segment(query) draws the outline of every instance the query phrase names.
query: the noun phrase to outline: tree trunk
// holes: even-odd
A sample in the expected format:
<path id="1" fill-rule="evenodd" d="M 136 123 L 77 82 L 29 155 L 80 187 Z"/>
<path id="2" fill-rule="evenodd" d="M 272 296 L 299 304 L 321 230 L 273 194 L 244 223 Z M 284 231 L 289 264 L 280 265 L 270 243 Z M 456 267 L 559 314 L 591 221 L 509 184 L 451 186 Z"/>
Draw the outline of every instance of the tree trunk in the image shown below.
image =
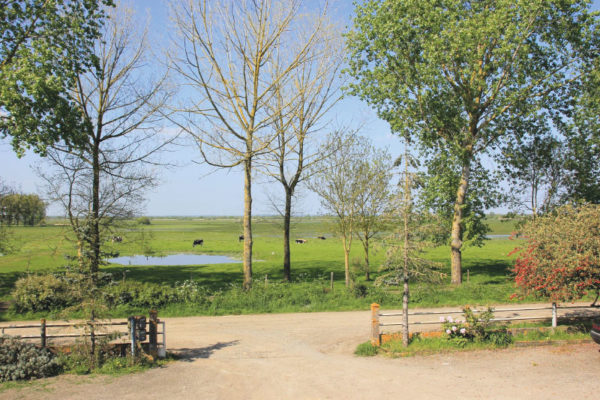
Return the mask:
<path id="1" fill-rule="evenodd" d="M 244 191 L 244 209 L 243 224 L 244 240 L 243 263 L 243 275 L 244 273 L 243 288 L 246 290 L 250 290 L 252 283 L 252 237 L 251 220 L 252 206 L 251 183 L 251 177 L 252 157 L 247 157 L 244 163 L 245 180 Z"/>
<path id="2" fill-rule="evenodd" d="M 462 227 L 463 214 L 470 175 L 470 156 L 463 164 L 460 182 L 458 187 L 454 209 L 454 215 L 452 224 L 451 239 L 451 284 L 462 284 L 462 257 L 461 253 L 463 232 Z"/>
<path id="3" fill-rule="evenodd" d="M 284 219 L 284 249 L 283 272 L 283 280 L 289 282 L 291 279 L 291 267 L 290 244 L 290 233 L 291 211 L 291 207 L 292 195 L 291 190 L 286 188 L 285 206 Z"/>
<path id="4" fill-rule="evenodd" d="M 349 264 L 350 250 L 347 245 L 347 240 L 345 236 L 342 238 L 344 249 L 344 253 L 345 273 L 345 284 L 347 288 L 350 286 L 350 273 Z"/>
<path id="5" fill-rule="evenodd" d="M 403 328 L 402 333 L 402 340 L 404 347 L 408 346 L 409 342 L 409 317 L 408 312 L 409 312 L 408 308 L 409 300 L 409 283 L 408 274 L 405 272 L 403 280 L 404 284 L 403 285 L 403 301 L 402 308 L 403 312 L 402 317 Z"/>
<path id="6" fill-rule="evenodd" d="M 409 345 L 409 320 L 408 315 L 409 293 L 409 277 L 408 273 L 409 263 L 409 214 L 412 210 L 412 204 L 410 180 L 408 173 L 408 151 L 405 146 L 405 169 L 404 173 L 405 177 L 404 188 L 404 212 L 403 219 L 404 224 L 403 241 L 404 243 L 403 250 L 403 327 L 402 340 L 405 347 Z"/>
<path id="7" fill-rule="evenodd" d="M 369 252 L 369 238 L 367 234 L 365 232 L 365 239 L 363 243 L 364 250 L 365 254 L 365 275 L 366 281 L 370 281 L 370 277 Z"/>
<path id="8" fill-rule="evenodd" d="M 96 139 L 94 143 L 93 152 L 93 166 L 92 164 L 93 172 L 92 203 L 92 217 L 90 229 L 90 241 L 92 256 L 90 262 L 91 275 L 93 282 L 96 282 L 97 275 L 99 270 L 100 256 L 100 240 L 99 217 L 100 199 L 100 163 L 99 158 L 100 154 L 99 143 Z"/>

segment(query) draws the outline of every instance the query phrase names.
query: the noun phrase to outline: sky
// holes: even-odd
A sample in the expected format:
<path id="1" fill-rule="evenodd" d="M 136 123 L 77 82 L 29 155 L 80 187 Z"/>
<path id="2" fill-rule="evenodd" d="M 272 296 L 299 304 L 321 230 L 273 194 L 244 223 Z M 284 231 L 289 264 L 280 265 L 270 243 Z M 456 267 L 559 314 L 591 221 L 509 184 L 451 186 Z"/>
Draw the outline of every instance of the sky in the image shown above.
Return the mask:
<path id="1" fill-rule="evenodd" d="M 180 146 L 165 154 L 164 158 L 177 167 L 165 167 L 157 169 L 160 184 L 146 195 L 145 216 L 239 216 L 243 214 L 243 177 L 241 169 L 216 170 L 200 163 L 201 159 L 196 149 L 192 146 Z M 354 97 L 348 97 L 341 100 L 330 112 L 330 120 L 335 121 L 343 121 L 344 125 L 361 126 L 360 134 L 370 138 L 376 146 L 388 149 L 394 158 L 401 153 L 400 141 L 391 134 L 387 123 L 379 119 L 373 110 L 365 103 Z M 44 189 L 41 179 L 34 173 L 34 167 L 43 163 L 41 158 L 29 151 L 20 159 L 16 157 L 7 139 L 0 139 L 0 179 L 5 183 L 25 193 L 36 193 L 43 197 Z M 150 42 L 158 44 L 156 48 L 168 42 L 173 35 L 168 16 L 167 0 L 137 0 L 132 3 L 141 22 L 148 14 L 150 18 Z M 253 215 L 271 215 L 276 214 L 269 198 L 280 197 L 281 187 L 268 182 L 264 176 L 257 176 L 253 182 Z M 295 215 L 316 215 L 323 212 L 317 197 L 306 190 L 301 190 L 295 209 Z M 335 16 L 346 26 L 350 23 L 353 9 L 352 2 L 348 0 L 331 0 Z M 56 205 L 50 203 L 47 215 L 63 215 L 62 210 Z M 594 0 L 593 9 L 600 10 L 600 0 Z M 309 0 L 309 8 L 313 0 Z"/>

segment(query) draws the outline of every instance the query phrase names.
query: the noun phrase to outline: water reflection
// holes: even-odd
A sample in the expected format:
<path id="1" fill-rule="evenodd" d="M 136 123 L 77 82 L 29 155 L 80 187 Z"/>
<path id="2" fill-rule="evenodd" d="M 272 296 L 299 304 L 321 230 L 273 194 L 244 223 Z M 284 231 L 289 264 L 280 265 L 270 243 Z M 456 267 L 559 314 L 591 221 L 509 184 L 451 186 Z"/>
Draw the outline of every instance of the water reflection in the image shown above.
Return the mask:
<path id="1" fill-rule="evenodd" d="M 142 265 L 179 266 L 191 265 L 208 264 L 241 263 L 241 261 L 233 259 L 227 256 L 219 255 L 178 254 L 161 257 L 146 256 L 142 255 L 126 256 L 111 258 L 107 260 L 110 263 L 125 265 Z"/>

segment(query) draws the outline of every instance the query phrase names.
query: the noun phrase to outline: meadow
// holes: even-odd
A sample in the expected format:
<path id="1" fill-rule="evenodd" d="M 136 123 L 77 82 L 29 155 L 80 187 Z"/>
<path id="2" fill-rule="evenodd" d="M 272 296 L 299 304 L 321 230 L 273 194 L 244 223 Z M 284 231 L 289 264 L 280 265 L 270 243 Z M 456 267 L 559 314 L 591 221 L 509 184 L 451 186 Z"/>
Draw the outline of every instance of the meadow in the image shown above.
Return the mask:
<path id="1" fill-rule="evenodd" d="M 374 288 L 371 282 L 366 282 L 362 271 L 354 270 L 356 291 L 349 293 L 344 287 L 343 251 L 340 240 L 332 232 L 332 220 L 326 217 L 303 217 L 294 219 L 292 225 L 292 284 L 282 284 L 282 240 L 280 219 L 272 217 L 258 217 L 253 220 L 254 253 L 253 258 L 254 293 L 246 294 L 237 291 L 230 299 L 203 308 L 192 305 L 167 307 L 161 315 L 179 315 L 364 309 L 372 301 L 382 302 L 385 309 L 401 306 L 401 294 L 398 287 Z M 243 242 L 237 241 L 241 231 L 241 218 L 224 217 L 164 218 L 151 218 L 151 225 L 131 225 L 116 233 L 124 238 L 121 243 L 106 242 L 107 249 L 122 256 L 141 254 L 159 256 L 182 253 L 216 255 L 227 255 L 240 260 Z M 448 284 L 437 285 L 415 284 L 411 286 L 411 307 L 474 304 L 486 304 L 506 302 L 515 290 L 510 273 L 513 258 L 507 256 L 519 242 L 505 237 L 489 239 L 483 247 L 467 247 L 464 252 L 464 284 L 458 287 Z M 74 243 L 68 239 L 69 231 L 63 220 L 49 218 L 45 226 L 33 227 L 15 227 L 12 232 L 13 240 L 18 249 L 15 254 L 0 256 L 0 300 L 10 301 L 15 280 L 28 274 L 57 271 L 68 263 L 66 256 L 75 254 Z M 242 263 L 205 265 L 165 266 L 104 265 L 101 269 L 114 275 L 114 279 L 174 286 L 184 281 L 192 281 L 212 294 L 240 288 L 242 280 Z M 514 229 L 514 221 L 506 221 L 498 216 L 488 219 L 492 230 L 491 235 L 507 235 Z M 428 250 L 425 257 L 443 264 L 449 274 L 449 248 L 444 246 Z M 375 244 L 370 257 L 372 276 L 377 276 L 377 269 L 384 259 L 384 250 Z M 354 239 L 351 258 L 357 265 L 363 257 L 362 244 Z M 203 246 L 192 247 L 193 240 L 204 239 Z M 328 285 L 331 272 L 335 275 L 333 290 Z M 308 239 L 306 244 L 293 243 L 296 238 Z M 19 316 L 9 312 L 4 318 Z M 327 240 L 318 240 L 316 236 L 326 236 Z M 281 298 L 290 296 L 295 299 L 287 301 Z M 258 306 L 253 297 L 260 297 Z M 132 310 L 122 310 L 118 315 Z"/>

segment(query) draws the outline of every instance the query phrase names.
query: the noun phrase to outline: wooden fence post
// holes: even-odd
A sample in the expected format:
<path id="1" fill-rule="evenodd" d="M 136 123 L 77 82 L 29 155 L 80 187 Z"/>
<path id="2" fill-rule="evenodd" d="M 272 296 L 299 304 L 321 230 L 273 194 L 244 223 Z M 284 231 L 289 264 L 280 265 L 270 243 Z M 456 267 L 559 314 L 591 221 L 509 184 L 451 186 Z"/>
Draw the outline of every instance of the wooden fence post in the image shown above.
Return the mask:
<path id="1" fill-rule="evenodd" d="M 334 273 L 333 270 L 330 274 L 330 287 L 332 292 L 333 292 L 334 286 Z"/>
<path id="2" fill-rule="evenodd" d="M 134 359 L 136 355 L 136 319 L 133 315 L 128 318 L 130 331 L 131 347 L 131 354 Z"/>
<path id="3" fill-rule="evenodd" d="M 552 305 L 552 327 L 555 328 L 557 327 L 557 306 L 555 302 L 553 302 Z"/>
<path id="4" fill-rule="evenodd" d="M 156 310 L 150 310 L 149 315 L 149 351 L 151 356 L 155 359 L 158 357 L 157 334 L 158 330 L 157 327 L 158 323 L 157 312 Z"/>
<path id="5" fill-rule="evenodd" d="M 96 362 L 95 353 L 96 348 L 95 327 L 95 314 L 92 310 L 91 317 L 89 324 L 90 328 L 91 354 L 91 359 L 94 366 L 95 366 Z"/>
<path id="6" fill-rule="evenodd" d="M 44 319 L 43 317 L 41 320 L 40 330 L 41 344 L 42 348 L 45 348 L 47 344 L 46 322 L 46 321 L 45 317 Z"/>
<path id="7" fill-rule="evenodd" d="M 379 346 L 380 344 L 379 317 L 379 313 L 380 305 L 376 303 L 371 303 L 371 325 L 372 323 L 371 330 L 371 344 L 374 345 Z"/>

